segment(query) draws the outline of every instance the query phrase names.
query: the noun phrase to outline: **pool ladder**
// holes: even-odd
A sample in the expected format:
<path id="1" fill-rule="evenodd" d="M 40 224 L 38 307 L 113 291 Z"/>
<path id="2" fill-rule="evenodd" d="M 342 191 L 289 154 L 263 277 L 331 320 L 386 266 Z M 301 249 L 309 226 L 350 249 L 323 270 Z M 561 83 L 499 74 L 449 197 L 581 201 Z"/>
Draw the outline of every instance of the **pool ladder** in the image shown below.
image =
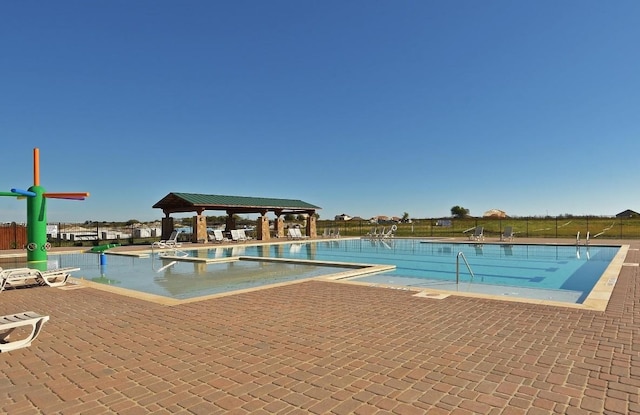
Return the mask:
<path id="1" fill-rule="evenodd" d="M 457 253 L 456 260 L 456 284 L 459 284 L 459 263 L 460 258 L 462 258 L 468 270 L 471 275 L 471 282 L 473 281 L 474 275 L 474 274 L 463 252 L 461 251 Z"/>

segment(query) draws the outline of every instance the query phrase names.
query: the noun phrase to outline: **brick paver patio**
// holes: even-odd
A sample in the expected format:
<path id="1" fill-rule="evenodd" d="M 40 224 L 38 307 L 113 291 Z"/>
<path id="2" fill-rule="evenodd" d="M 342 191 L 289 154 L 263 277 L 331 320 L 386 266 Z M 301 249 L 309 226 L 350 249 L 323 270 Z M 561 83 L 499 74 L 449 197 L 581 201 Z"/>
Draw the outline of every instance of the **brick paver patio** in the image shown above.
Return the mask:
<path id="1" fill-rule="evenodd" d="M 606 312 L 454 296 L 443 299 L 420 298 L 407 291 L 320 281 L 312 281 L 174 306 L 166 306 L 90 288 L 68 289 L 41 287 L 7 290 L 0 293 L 0 314 L 32 310 L 51 317 L 32 346 L 0 355 L 0 412 L 14 415 L 23 414 L 313 414 L 640 414 L 640 242 L 633 241 Z"/>

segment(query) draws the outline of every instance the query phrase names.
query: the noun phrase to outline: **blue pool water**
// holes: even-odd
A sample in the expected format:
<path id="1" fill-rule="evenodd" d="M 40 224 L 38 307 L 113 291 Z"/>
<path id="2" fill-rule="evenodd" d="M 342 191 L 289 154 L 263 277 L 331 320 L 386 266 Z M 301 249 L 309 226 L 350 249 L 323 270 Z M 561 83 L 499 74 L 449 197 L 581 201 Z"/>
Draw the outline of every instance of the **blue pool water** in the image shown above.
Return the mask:
<path id="1" fill-rule="evenodd" d="M 292 258 L 396 265 L 396 270 L 385 274 L 361 277 L 358 281 L 403 285 L 415 287 L 428 287 L 537 298 L 582 303 L 618 251 L 619 247 L 601 246 L 513 245 L 483 243 L 479 244 L 427 242 L 407 239 L 390 240 L 355 240 L 329 241 L 301 245 L 299 251 L 271 246 L 268 255 Z M 456 261 L 459 251 L 463 253 L 473 273 L 473 279 L 461 257 L 459 263 L 459 280 L 464 286 L 456 284 Z M 256 249 L 248 251 L 247 255 L 265 255 Z"/>
<path id="2" fill-rule="evenodd" d="M 188 251 L 189 256 L 207 259 L 241 256 L 321 261 L 396 265 L 396 271 L 379 274 L 362 276 L 356 280 L 376 284 L 392 284 L 415 287 L 429 287 L 447 290 L 478 292 L 582 303 L 619 250 L 618 246 L 580 246 L 476 244 L 443 243 L 404 239 L 377 241 L 354 239 L 272 245 L 221 247 Z M 59 266 L 81 266 L 83 277 L 96 281 L 174 298 L 185 298 L 258 286 L 339 272 L 345 269 L 317 265 L 247 261 L 214 264 L 178 262 L 161 270 L 172 261 L 155 257 L 145 258 L 123 257 L 108 255 L 108 265 L 100 268 L 95 254 L 76 254 L 84 259 L 63 255 L 58 256 Z M 456 259 L 461 251 L 474 274 L 473 278 L 461 258 L 459 264 L 459 284 L 456 284 Z"/>

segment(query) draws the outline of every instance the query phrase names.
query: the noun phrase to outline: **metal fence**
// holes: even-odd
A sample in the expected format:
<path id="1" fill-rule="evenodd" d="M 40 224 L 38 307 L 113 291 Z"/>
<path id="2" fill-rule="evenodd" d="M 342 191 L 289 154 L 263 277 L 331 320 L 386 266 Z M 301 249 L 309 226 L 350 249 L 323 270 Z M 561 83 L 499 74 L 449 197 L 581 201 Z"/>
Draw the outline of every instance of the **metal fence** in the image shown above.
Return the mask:
<path id="1" fill-rule="evenodd" d="M 372 223 L 368 221 L 317 221 L 318 234 L 322 234 L 326 228 L 339 230 L 341 236 L 364 236 L 375 229 L 378 233 L 383 232 L 395 224 L 397 228 L 395 235 L 399 237 L 423 237 L 427 238 L 444 237 L 462 237 L 472 233 L 475 227 L 483 226 L 485 238 L 499 238 L 505 227 L 509 226 L 513 228 L 515 237 L 536 238 L 573 238 L 577 237 L 595 239 L 640 239 L 640 218 L 617 218 L 585 217 L 575 218 L 557 217 L 547 218 L 509 218 L 501 219 L 487 218 L 441 219 L 421 219 L 413 220 L 409 223 Z"/>
<path id="2" fill-rule="evenodd" d="M 543 218 L 507 218 L 503 219 L 485 218 L 450 218 L 416 219 L 406 223 L 374 223 L 364 220 L 337 221 L 317 220 L 317 235 L 321 236 L 326 230 L 339 231 L 341 236 L 365 236 L 375 229 L 377 233 L 386 232 L 393 224 L 397 227 L 395 237 L 417 237 L 426 238 L 463 237 L 472 233 L 475 227 L 482 225 L 486 239 L 494 238 L 498 239 L 507 226 L 512 227 L 516 238 L 575 238 L 579 235 L 583 240 L 588 236 L 591 240 L 604 239 L 640 239 L 640 218 L 570 217 L 547 217 Z M 162 231 L 158 228 L 139 224 L 127 225 L 117 225 L 107 222 L 61 223 L 47 225 L 48 240 L 54 247 L 67 246 L 91 246 L 109 243 L 118 243 L 123 245 L 144 244 L 160 239 Z M 12 223 L 0 225 L 0 249 L 24 249 L 27 242 L 27 225 Z"/>

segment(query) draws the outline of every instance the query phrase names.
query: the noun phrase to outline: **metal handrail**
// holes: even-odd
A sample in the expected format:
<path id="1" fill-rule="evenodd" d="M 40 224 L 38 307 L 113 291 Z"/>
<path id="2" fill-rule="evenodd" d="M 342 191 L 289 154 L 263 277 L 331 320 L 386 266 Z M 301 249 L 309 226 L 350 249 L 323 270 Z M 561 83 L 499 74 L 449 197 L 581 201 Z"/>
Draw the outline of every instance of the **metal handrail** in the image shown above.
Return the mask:
<path id="1" fill-rule="evenodd" d="M 472 271 L 468 262 L 463 252 L 461 251 L 457 253 L 456 260 L 456 284 L 459 284 L 459 259 L 461 256 L 468 270 L 471 275 L 471 281 L 473 281 L 474 275 L 473 271 Z"/>

